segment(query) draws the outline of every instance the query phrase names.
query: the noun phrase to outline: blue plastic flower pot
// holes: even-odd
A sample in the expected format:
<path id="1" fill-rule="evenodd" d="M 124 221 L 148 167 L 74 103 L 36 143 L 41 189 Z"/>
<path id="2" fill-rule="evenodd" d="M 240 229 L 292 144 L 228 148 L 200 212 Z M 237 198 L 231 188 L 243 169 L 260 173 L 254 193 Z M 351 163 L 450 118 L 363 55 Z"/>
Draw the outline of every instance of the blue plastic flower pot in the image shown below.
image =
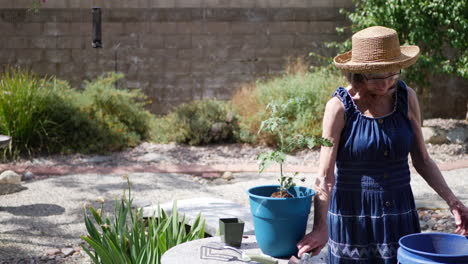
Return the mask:
<path id="1" fill-rule="evenodd" d="M 250 198 L 250 204 L 251 212 L 253 216 L 255 233 L 259 248 L 266 254 L 275 257 L 289 257 L 297 253 L 297 242 L 303 238 L 306 230 L 308 217 L 310 212 L 312 198 L 315 193 L 312 189 L 304 187 L 292 187 L 287 191 L 294 197 L 290 198 L 274 198 L 270 197 L 272 193 L 278 191 L 279 185 L 268 185 L 264 186 L 258 186 L 248 190 L 248 194 Z"/>
<path id="2" fill-rule="evenodd" d="M 436 263 L 455 264 L 468 263 L 468 237 L 454 234 L 442 233 L 416 233 L 414 234 L 406 235 L 399 240 L 399 247 L 397 255 L 398 261 L 402 264 L 432 264 Z"/>

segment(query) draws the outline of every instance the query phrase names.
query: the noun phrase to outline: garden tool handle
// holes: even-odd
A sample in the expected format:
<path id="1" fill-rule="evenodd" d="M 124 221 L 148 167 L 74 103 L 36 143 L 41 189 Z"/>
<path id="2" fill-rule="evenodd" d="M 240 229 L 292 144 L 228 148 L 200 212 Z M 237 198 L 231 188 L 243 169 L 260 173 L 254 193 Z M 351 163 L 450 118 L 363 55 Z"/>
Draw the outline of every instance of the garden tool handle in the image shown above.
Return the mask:
<path id="1" fill-rule="evenodd" d="M 278 264 L 278 260 L 270 256 L 262 254 L 246 253 L 244 253 L 245 256 L 249 258 L 249 260 L 264 264 Z"/>

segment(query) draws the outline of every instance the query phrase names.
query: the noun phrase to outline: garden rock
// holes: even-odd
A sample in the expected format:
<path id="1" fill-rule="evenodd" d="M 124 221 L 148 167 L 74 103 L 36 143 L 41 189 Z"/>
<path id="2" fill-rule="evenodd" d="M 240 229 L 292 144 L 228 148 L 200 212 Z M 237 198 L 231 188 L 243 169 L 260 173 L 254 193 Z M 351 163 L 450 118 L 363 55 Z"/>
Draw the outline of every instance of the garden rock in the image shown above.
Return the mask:
<path id="1" fill-rule="evenodd" d="M 70 256 L 71 255 L 75 252 L 73 248 L 62 248 L 61 251 L 63 253 L 64 257 Z"/>
<path id="2" fill-rule="evenodd" d="M 438 129 L 434 127 L 422 127 L 422 132 L 425 143 L 436 144 L 444 144 L 449 143 L 449 141 L 445 132 L 444 130 Z"/>
<path id="3" fill-rule="evenodd" d="M 57 255 L 61 253 L 61 250 L 59 249 L 53 248 L 55 249 L 50 249 L 46 251 L 47 255 L 52 256 Z"/>
<path id="4" fill-rule="evenodd" d="M 464 127 L 458 127 L 452 130 L 447 133 L 447 138 L 450 142 L 458 144 L 462 144 L 468 140 L 468 126 Z"/>
<path id="5" fill-rule="evenodd" d="M 226 171 L 225 173 L 224 171 L 222 178 L 228 181 L 233 180 L 234 178 L 232 172 L 228 171 Z"/>
<path id="6" fill-rule="evenodd" d="M 31 172 L 30 171 L 26 171 L 23 175 L 22 180 L 25 181 L 31 180 L 33 179 L 35 175 Z"/>
<path id="7" fill-rule="evenodd" d="M 19 184 L 0 184 L 0 195 L 5 195 L 14 193 L 19 192 L 23 190 L 27 189 L 27 188 Z"/>
<path id="8" fill-rule="evenodd" d="M 157 162 L 162 161 L 166 159 L 163 155 L 155 153 L 148 153 L 138 158 L 139 161 L 148 162 Z"/>
<path id="9" fill-rule="evenodd" d="M 21 182 L 21 176 L 15 172 L 10 170 L 7 170 L 0 174 L 0 184 L 20 184 Z"/>

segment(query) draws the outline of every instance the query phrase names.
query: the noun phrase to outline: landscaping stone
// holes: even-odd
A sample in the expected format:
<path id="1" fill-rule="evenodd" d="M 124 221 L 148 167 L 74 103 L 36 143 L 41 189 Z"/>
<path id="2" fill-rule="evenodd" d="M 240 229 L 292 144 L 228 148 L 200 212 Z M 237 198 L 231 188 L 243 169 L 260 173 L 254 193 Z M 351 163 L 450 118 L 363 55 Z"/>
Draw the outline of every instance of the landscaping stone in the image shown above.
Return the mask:
<path id="1" fill-rule="evenodd" d="M 26 171 L 23 175 L 22 180 L 25 181 L 31 180 L 33 179 L 35 175 L 31 172 L 30 171 Z"/>
<path id="2" fill-rule="evenodd" d="M 20 184 L 21 182 L 21 176 L 15 172 L 10 170 L 7 170 L 0 174 L 0 184 Z"/>
<path id="3" fill-rule="evenodd" d="M 447 138 L 450 142 L 458 144 L 462 144 L 468 141 L 468 126 L 464 126 L 466 127 L 458 127 L 452 130 L 447 133 Z"/>
<path id="4" fill-rule="evenodd" d="M 184 214 L 188 225 L 192 225 L 200 212 L 202 214 L 206 222 L 206 233 L 212 236 L 216 236 L 219 226 L 219 218 L 239 218 L 245 222 L 244 229 L 244 234 L 254 234 L 253 221 L 251 214 L 250 209 L 246 208 L 245 206 L 221 199 L 208 197 L 203 197 L 199 198 L 196 198 L 177 201 L 177 207 L 180 214 Z M 158 206 L 143 207 L 143 217 L 150 217 L 154 214 L 157 215 L 157 210 Z M 173 206 L 173 202 L 170 202 L 159 205 L 166 213 L 170 214 Z"/>
<path id="5" fill-rule="evenodd" d="M 46 252 L 48 256 L 52 256 L 57 255 L 61 253 L 61 250 L 56 248 L 52 249 L 47 250 L 47 252 Z"/>
<path id="6" fill-rule="evenodd" d="M 422 127 L 422 132 L 425 143 L 436 144 L 445 144 L 450 142 L 447 138 L 446 132 L 443 130 L 432 127 Z"/>
<path id="7" fill-rule="evenodd" d="M 138 158 L 139 161 L 148 162 L 157 162 L 162 161 L 166 159 L 163 155 L 156 153 L 148 153 Z"/>
<path id="8" fill-rule="evenodd" d="M 221 174 L 216 172 L 205 172 L 207 173 L 202 173 L 201 178 L 209 180 L 212 180 L 217 179 L 221 177 Z"/>
<path id="9" fill-rule="evenodd" d="M 70 256 L 71 255 L 75 252 L 73 248 L 62 248 L 61 251 L 63 253 L 64 257 Z"/>
<path id="10" fill-rule="evenodd" d="M 222 178 L 228 181 L 233 180 L 234 178 L 232 172 L 226 171 L 228 172 L 224 172 Z"/>

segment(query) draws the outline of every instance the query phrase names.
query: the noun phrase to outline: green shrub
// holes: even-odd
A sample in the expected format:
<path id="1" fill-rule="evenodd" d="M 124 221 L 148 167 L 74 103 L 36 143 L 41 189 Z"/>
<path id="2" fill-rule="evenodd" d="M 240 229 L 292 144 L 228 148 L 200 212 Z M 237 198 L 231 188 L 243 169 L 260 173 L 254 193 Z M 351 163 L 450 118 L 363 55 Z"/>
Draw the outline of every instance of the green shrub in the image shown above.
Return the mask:
<path id="1" fill-rule="evenodd" d="M 4 155 L 9 156 L 16 156 L 22 153 L 32 154 L 35 151 L 41 150 L 47 146 L 47 128 L 53 124 L 45 110 L 47 107 L 47 99 L 51 93 L 49 83 L 50 79 L 41 79 L 29 72 L 24 72 L 18 69 L 12 68 L 8 68 L 1 77 L 0 84 L 0 133 L 11 136 L 12 141 L 9 147 L 5 151 Z"/>
<path id="2" fill-rule="evenodd" d="M 64 152 L 79 152 L 84 153 L 113 151 L 136 145 L 141 141 L 149 139 L 153 116 L 144 107 L 148 99 L 138 90 L 129 91 L 115 88 L 115 82 L 124 76 L 115 73 L 106 74 L 91 82 L 86 82 L 86 88 L 82 91 L 73 90 L 68 83 L 54 78 L 40 78 L 29 72 L 18 69 L 7 69 L 0 81 L 0 133 L 9 135 L 13 138 L 10 148 L 6 149 L 4 156 L 8 158 L 45 152 L 51 153 Z"/>
<path id="3" fill-rule="evenodd" d="M 270 102 L 277 105 L 284 105 L 279 110 L 278 115 L 287 120 L 288 124 L 285 125 L 284 132 L 285 138 L 297 134 L 316 136 L 321 136 L 321 124 L 324 108 L 332 93 L 339 85 L 344 85 L 346 82 L 342 76 L 336 72 L 330 71 L 314 71 L 316 72 L 292 73 L 287 73 L 280 77 L 265 81 L 257 81 L 255 85 L 246 89 L 238 91 L 233 98 L 233 103 L 234 107 L 240 116 L 240 127 L 242 131 L 239 133 L 242 141 L 247 142 L 263 142 L 272 145 L 277 145 L 279 141 L 278 137 L 263 133 L 256 135 L 261 121 L 267 119 L 269 114 L 265 111 L 266 107 Z"/>
<path id="4" fill-rule="evenodd" d="M 229 142 L 236 142 L 238 131 L 238 118 L 232 109 L 231 104 L 228 102 L 213 100 L 201 100 L 183 104 L 177 107 L 170 113 L 158 122 L 159 133 L 167 136 L 159 136 L 160 140 L 172 141 L 192 145 L 200 145 L 212 143 Z"/>
<path id="5" fill-rule="evenodd" d="M 80 237 L 87 243 L 88 248 L 83 246 L 84 251 L 89 255 L 94 263 L 99 264 L 129 264 L 150 263 L 159 264 L 161 256 L 169 249 L 179 244 L 197 239 L 204 238 L 205 234 L 205 223 L 200 213 L 188 231 L 186 230 L 185 217 L 180 219 L 175 202 L 170 217 L 162 209 L 158 209 L 158 217 L 152 216 L 147 222 L 143 217 L 143 209 L 132 210 L 132 199 L 131 195 L 130 182 L 127 177 L 128 189 L 128 199 L 126 195 L 119 201 L 115 200 L 114 215 L 111 219 L 109 216 L 103 217 L 104 213 L 104 207 L 102 202 L 101 208 L 97 210 L 92 207 L 89 208 L 92 218 L 91 218 L 85 208 L 84 217 L 85 223 L 88 235 Z"/>

